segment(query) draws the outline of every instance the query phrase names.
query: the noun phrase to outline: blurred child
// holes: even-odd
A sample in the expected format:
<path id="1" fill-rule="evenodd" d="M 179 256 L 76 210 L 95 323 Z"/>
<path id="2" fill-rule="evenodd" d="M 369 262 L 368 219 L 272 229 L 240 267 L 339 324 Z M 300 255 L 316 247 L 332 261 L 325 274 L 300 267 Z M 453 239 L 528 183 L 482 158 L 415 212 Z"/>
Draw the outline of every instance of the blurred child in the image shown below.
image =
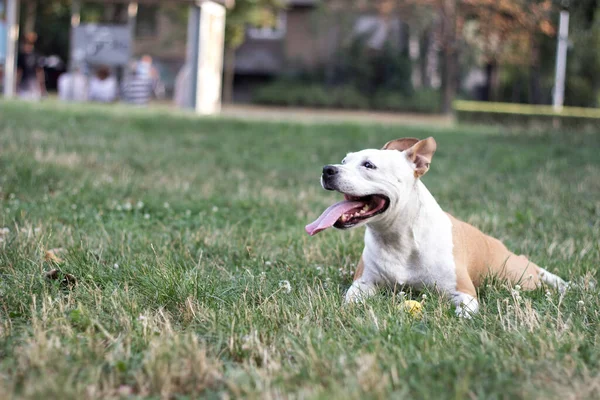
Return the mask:
<path id="1" fill-rule="evenodd" d="M 101 66 L 96 69 L 95 77 L 94 75 L 90 80 L 89 89 L 89 100 L 92 101 L 107 103 L 115 101 L 117 97 L 118 87 L 116 78 L 112 76 L 109 68 L 105 66 Z"/>
<path id="2" fill-rule="evenodd" d="M 42 59 L 35 50 L 35 44 L 37 40 L 37 33 L 30 32 L 26 34 L 17 58 L 17 92 L 20 98 L 34 100 L 38 100 L 46 93 L 44 72 L 42 66 Z"/>

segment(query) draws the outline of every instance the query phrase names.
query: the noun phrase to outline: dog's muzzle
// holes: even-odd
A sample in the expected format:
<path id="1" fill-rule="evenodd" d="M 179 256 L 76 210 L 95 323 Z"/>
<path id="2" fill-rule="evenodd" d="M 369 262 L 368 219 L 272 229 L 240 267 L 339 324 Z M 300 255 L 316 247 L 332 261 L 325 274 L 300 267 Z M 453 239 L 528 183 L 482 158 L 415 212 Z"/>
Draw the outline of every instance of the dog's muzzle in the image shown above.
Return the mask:
<path id="1" fill-rule="evenodd" d="M 335 190 L 335 185 L 339 171 L 338 167 L 331 165 L 327 165 L 323 167 L 322 176 L 322 181 L 323 187 L 327 190 Z"/>

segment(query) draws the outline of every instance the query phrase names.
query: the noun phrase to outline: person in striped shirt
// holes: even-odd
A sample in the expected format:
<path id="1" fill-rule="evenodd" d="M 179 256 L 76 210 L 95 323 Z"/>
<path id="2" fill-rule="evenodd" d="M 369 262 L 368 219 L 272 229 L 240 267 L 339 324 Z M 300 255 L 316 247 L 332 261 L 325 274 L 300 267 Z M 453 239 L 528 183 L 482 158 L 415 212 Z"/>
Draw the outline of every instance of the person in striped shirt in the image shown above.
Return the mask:
<path id="1" fill-rule="evenodd" d="M 141 73 L 136 67 L 133 67 L 125 79 L 122 85 L 122 98 L 124 102 L 139 105 L 145 105 L 149 103 L 153 93 L 153 83 L 151 78 L 149 75 Z"/>

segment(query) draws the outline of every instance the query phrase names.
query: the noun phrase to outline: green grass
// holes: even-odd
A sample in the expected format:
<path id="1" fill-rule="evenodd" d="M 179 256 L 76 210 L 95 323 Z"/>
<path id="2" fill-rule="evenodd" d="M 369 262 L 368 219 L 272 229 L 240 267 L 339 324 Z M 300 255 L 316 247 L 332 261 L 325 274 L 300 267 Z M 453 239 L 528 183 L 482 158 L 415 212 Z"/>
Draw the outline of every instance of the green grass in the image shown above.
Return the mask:
<path id="1" fill-rule="evenodd" d="M 362 247 L 362 230 L 324 232 L 310 239 L 302 228 L 340 195 L 322 190 L 318 180 L 322 164 L 337 162 L 349 151 L 380 146 L 394 137 L 434 135 L 439 147 L 424 181 L 444 209 L 501 239 L 514 251 L 527 254 L 537 263 L 573 281 L 596 279 L 600 258 L 600 129 L 594 133 L 547 132 L 526 133 L 462 127 L 454 130 L 355 125 L 266 124 L 168 114 L 162 111 L 2 102 L 0 106 L 0 228 L 5 228 L 0 245 L 0 398 L 99 398 L 140 397 L 165 398 L 229 397 L 258 398 L 600 398 L 600 335 L 598 290 L 582 284 L 563 295 L 541 289 L 516 296 L 501 282 L 490 282 L 480 291 L 481 313 L 471 320 L 456 319 L 449 303 L 428 291 L 422 319 L 412 318 L 400 309 L 400 294 L 384 293 L 357 307 L 341 308 L 341 302 Z M 44 278 L 44 273 L 58 266 L 44 260 L 46 250 L 64 248 L 58 269 L 77 278 L 72 288 Z"/>

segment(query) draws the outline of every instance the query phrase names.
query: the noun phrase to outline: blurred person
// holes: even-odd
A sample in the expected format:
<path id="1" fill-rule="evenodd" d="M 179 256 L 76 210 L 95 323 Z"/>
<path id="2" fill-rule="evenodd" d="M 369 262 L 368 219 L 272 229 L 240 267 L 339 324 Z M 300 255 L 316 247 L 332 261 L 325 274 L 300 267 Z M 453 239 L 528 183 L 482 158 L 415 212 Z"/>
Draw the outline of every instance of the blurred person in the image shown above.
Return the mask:
<path id="1" fill-rule="evenodd" d="M 45 81 L 46 89 L 49 93 L 52 89 L 57 90 L 58 80 L 59 76 L 67 71 L 65 69 L 65 64 L 59 56 L 54 54 L 55 55 L 46 56 L 44 63 Z"/>
<path id="2" fill-rule="evenodd" d="M 140 60 L 136 65 L 136 69 L 139 76 L 154 78 L 156 78 L 158 74 L 153 64 L 153 58 L 149 55 L 143 55 Z"/>
<path id="3" fill-rule="evenodd" d="M 155 65 L 151 56 L 145 53 L 136 64 L 137 73 L 143 77 L 147 77 L 151 80 L 153 93 L 156 98 L 159 99 L 163 98 L 165 90 L 164 85 L 161 80 L 159 72 Z"/>
<path id="4" fill-rule="evenodd" d="M 101 66 L 96 69 L 95 75 L 90 79 L 89 86 L 89 100 L 106 103 L 112 102 L 116 100 L 118 92 L 118 84 L 116 78 L 111 75 L 110 69 L 106 66 Z"/>
<path id="5" fill-rule="evenodd" d="M 188 64 L 184 64 L 178 73 L 175 80 L 174 97 L 174 101 L 177 106 L 182 108 L 186 108 L 191 107 L 191 89 L 190 85 L 191 77 L 191 69 Z"/>
<path id="6" fill-rule="evenodd" d="M 76 65 L 73 69 L 73 71 L 64 73 L 59 76 L 57 86 L 59 98 L 64 101 L 68 101 L 83 102 L 88 100 L 88 81 L 86 76 L 79 65 Z"/>
<path id="7" fill-rule="evenodd" d="M 153 87 L 151 78 L 140 70 L 137 64 L 131 67 L 128 75 L 124 80 L 122 87 L 122 99 L 127 103 L 139 105 L 144 105 L 148 104 L 151 98 L 153 90 Z"/>
<path id="8" fill-rule="evenodd" d="M 37 100 L 46 95 L 45 80 L 44 72 L 42 66 L 42 59 L 39 54 L 35 51 L 35 44 L 37 40 L 37 34 L 34 32 L 28 32 L 25 36 L 17 58 L 17 92 L 19 97 L 33 100 Z"/>

